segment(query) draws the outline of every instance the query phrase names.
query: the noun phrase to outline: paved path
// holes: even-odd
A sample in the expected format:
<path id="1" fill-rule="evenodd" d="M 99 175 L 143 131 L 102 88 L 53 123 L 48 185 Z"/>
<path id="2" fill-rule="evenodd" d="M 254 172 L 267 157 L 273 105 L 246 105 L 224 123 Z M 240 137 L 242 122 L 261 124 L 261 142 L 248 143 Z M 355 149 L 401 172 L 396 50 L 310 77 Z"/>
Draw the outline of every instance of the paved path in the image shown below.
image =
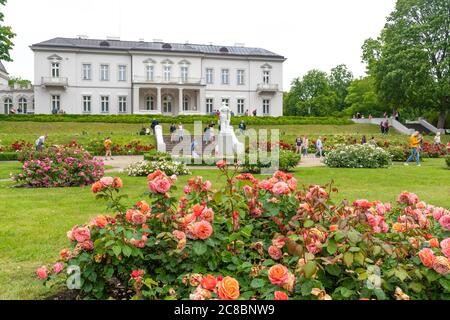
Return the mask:
<path id="1" fill-rule="evenodd" d="M 301 161 L 298 167 L 320 167 L 325 166 L 325 165 L 320 158 L 316 158 L 315 156 L 309 156 L 305 157 L 302 157 Z"/>

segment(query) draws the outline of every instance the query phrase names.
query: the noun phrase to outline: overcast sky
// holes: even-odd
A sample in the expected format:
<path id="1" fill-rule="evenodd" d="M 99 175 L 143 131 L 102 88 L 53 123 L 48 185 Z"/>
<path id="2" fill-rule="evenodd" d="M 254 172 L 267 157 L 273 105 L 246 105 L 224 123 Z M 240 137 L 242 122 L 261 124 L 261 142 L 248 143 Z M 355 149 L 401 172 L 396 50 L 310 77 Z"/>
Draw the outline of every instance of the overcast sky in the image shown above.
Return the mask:
<path id="1" fill-rule="evenodd" d="M 4 10 L 6 23 L 11 26 L 17 34 L 12 55 L 14 62 L 6 63 L 7 70 L 11 75 L 33 80 L 33 57 L 29 45 L 56 37 L 75 37 L 79 35 L 87 35 L 92 38 L 106 38 L 106 36 L 119 36 L 125 40 L 136 40 L 143 38 L 147 41 L 154 39 L 162 39 L 167 42 L 213 43 L 223 45 L 231 45 L 244 42 L 246 46 L 262 47 L 288 58 L 284 66 L 284 88 L 288 90 L 292 80 L 314 67 L 326 71 L 338 64 L 345 63 L 358 76 L 364 75 L 365 67 L 361 62 L 361 46 L 366 38 L 377 37 L 384 25 L 386 16 L 394 9 L 395 0 L 198 0 L 15 0 L 9 0 Z"/>

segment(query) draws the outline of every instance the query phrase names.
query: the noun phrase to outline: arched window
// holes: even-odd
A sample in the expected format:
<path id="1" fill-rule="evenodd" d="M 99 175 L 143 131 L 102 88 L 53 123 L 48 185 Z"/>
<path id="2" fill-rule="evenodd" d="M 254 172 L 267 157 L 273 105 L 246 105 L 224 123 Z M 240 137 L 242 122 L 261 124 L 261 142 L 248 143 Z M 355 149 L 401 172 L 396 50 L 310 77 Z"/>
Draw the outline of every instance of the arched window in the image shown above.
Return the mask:
<path id="1" fill-rule="evenodd" d="M 4 114 L 9 114 L 11 109 L 13 108 L 13 102 L 11 98 L 6 98 L 4 101 Z"/>
<path id="2" fill-rule="evenodd" d="M 184 96 L 183 99 L 183 109 L 184 111 L 188 111 L 189 109 L 189 96 Z"/>
<path id="3" fill-rule="evenodd" d="M 163 98 L 163 113 L 171 113 L 172 111 L 173 98 L 169 95 L 165 95 Z"/>
<path id="4" fill-rule="evenodd" d="M 26 114 L 27 112 L 27 99 L 22 97 L 22 98 L 19 99 L 19 104 L 18 113 L 21 113 Z"/>
<path id="5" fill-rule="evenodd" d="M 146 110 L 148 111 L 152 110 L 156 110 L 155 105 L 155 100 L 153 96 L 147 96 L 146 101 Z"/>

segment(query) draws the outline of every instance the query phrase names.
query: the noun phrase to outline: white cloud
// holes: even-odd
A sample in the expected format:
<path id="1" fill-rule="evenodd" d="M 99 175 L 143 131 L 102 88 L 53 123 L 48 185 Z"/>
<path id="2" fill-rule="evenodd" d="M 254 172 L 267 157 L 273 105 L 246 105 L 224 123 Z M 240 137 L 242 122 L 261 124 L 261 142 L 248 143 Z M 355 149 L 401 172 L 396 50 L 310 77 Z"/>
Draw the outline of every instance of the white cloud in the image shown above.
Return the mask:
<path id="1" fill-rule="evenodd" d="M 384 25 L 386 16 L 394 9 L 395 0 L 230 0 L 223 1 L 211 0 L 161 0 L 157 1 L 131 0 L 9 0 L 5 9 L 6 23 L 12 26 L 17 35 L 13 52 L 14 62 L 5 64 L 10 74 L 33 80 L 33 55 L 28 45 L 59 36 L 72 37 L 82 34 L 95 38 L 104 38 L 108 36 L 119 36 L 125 40 L 137 40 L 144 37 L 147 41 L 157 38 L 170 42 L 213 43 L 217 44 L 230 45 L 239 42 L 249 46 L 262 47 L 287 57 L 284 70 L 284 88 L 288 89 L 293 78 L 301 75 L 314 67 L 327 71 L 339 63 L 346 63 L 357 76 L 364 75 L 365 68 L 361 61 L 361 46 L 366 38 L 377 36 Z"/>

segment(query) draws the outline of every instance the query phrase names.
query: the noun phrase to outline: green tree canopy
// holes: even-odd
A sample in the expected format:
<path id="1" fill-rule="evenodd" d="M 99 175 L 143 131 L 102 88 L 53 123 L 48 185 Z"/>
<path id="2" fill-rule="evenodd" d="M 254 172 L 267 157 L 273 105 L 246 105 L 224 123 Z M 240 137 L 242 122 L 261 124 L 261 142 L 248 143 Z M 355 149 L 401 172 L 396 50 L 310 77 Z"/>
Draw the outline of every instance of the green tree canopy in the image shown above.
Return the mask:
<path id="1" fill-rule="evenodd" d="M 328 78 L 329 83 L 331 90 L 335 92 L 337 97 L 337 111 L 341 111 L 347 107 L 345 100 L 347 96 L 350 83 L 353 81 L 353 75 L 351 71 L 347 67 L 345 64 L 341 64 L 332 69 Z"/>
<path id="2" fill-rule="evenodd" d="M 15 36 L 10 26 L 5 26 L 3 22 L 4 22 L 4 14 L 1 10 L 0 13 L 0 60 L 7 61 L 12 61 L 12 59 L 10 55 L 10 51 L 11 51 L 14 45 L 12 41 Z M 7 0 L 0 0 L 0 6 L 4 6 L 6 4 Z"/>
<path id="3" fill-rule="evenodd" d="M 438 127 L 443 128 L 447 112 L 450 110 L 450 57 L 449 53 L 450 17 L 450 0 L 398 0 L 394 12 L 388 17 L 386 26 L 377 40 L 367 39 L 363 47 L 363 58 L 368 64 L 368 72 L 374 78 L 376 90 L 383 102 L 391 106 L 398 105 L 408 108 L 413 108 L 424 111 L 433 110 L 439 112 Z"/>
<path id="4" fill-rule="evenodd" d="M 367 116 L 371 115 L 375 117 L 378 116 L 382 116 L 384 112 L 389 111 L 389 107 L 380 102 L 379 98 L 375 91 L 375 86 L 374 79 L 370 77 L 364 77 L 366 78 L 358 79 L 354 80 L 350 85 L 348 89 L 348 95 L 346 96 L 345 103 L 349 106 L 344 112 L 349 115 L 353 115 L 359 112 L 367 117 Z"/>

